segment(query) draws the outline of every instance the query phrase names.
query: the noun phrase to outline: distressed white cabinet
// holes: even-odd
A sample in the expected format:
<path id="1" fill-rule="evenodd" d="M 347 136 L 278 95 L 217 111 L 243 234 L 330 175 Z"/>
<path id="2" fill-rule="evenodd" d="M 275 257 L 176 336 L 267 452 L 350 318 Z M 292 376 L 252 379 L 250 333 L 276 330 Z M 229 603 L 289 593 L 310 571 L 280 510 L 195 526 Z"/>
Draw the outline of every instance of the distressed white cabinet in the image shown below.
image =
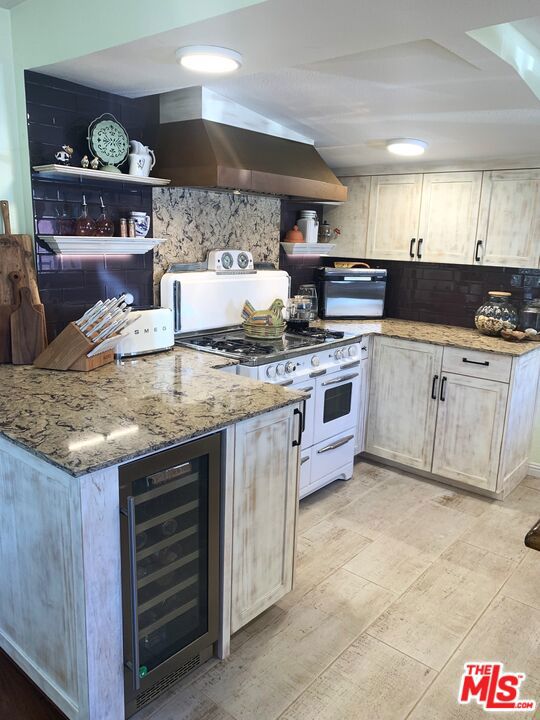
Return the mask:
<path id="1" fill-rule="evenodd" d="M 425 174 L 423 180 L 419 230 L 415 251 L 416 258 L 427 262 L 471 264 L 473 259 L 478 220 L 482 179 L 482 172 L 447 172 Z"/>
<path id="2" fill-rule="evenodd" d="M 373 342 L 366 452 L 376 457 L 429 473 L 436 477 L 466 485 L 503 497 L 509 493 L 527 473 L 528 461 L 540 367 L 540 351 L 533 351 L 520 357 L 445 347 L 377 336 Z"/>
<path id="3" fill-rule="evenodd" d="M 484 172 L 480 212 L 475 255 L 475 261 L 487 265 L 504 265 L 514 267 L 538 267 L 540 250 L 539 234 L 540 230 L 540 170 L 534 169 Z"/>
<path id="4" fill-rule="evenodd" d="M 403 175 L 372 176 L 371 181 L 366 257 L 373 258 L 400 260 L 411 260 L 415 243 L 418 238 L 418 228 L 422 187 L 422 174 L 407 174 Z"/>
<path id="5" fill-rule="evenodd" d="M 436 474 L 481 488 L 495 491 L 497 484 L 500 452 L 503 434 L 508 387 L 506 383 L 450 373 L 443 373 L 440 388 L 432 472 Z"/>
<path id="6" fill-rule="evenodd" d="M 236 424 L 234 455 L 234 488 L 233 492 L 231 633 L 236 631 L 277 601 L 292 589 L 295 547 L 295 531 L 298 502 L 298 448 L 292 445 L 298 434 L 299 416 L 293 414 L 294 408 L 290 406 Z"/>
<path id="7" fill-rule="evenodd" d="M 340 234 L 336 241 L 335 255 L 362 258 L 366 256 L 366 243 L 368 223 L 371 177 L 366 176 L 340 178 L 342 182 L 348 189 L 348 198 L 347 202 L 334 206 L 325 206 L 324 218 L 332 228 L 339 228 Z"/>
<path id="8" fill-rule="evenodd" d="M 358 416 L 355 440 L 355 456 L 365 450 L 366 434 L 366 424 L 369 394 L 370 360 L 366 355 L 360 362 L 359 372 L 360 378 L 360 387 L 358 407 Z M 361 346 L 368 348 L 368 341 L 365 339 Z"/>
<path id="9" fill-rule="evenodd" d="M 437 404 L 432 398 L 433 378 L 441 372 L 442 347 L 429 344 L 376 336 L 373 341 L 371 371 L 368 427 L 366 445 L 366 452 L 421 470 L 431 470 L 436 418 Z"/>

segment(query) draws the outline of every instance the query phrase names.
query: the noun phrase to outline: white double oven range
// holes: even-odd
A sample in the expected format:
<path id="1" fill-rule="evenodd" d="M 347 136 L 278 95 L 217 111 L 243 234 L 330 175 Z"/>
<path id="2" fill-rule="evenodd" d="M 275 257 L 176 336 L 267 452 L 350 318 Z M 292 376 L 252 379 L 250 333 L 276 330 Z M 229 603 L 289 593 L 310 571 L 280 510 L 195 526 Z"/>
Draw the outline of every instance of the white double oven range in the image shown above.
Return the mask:
<path id="1" fill-rule="evenodd" d="M 255 308 L 267 308 L 278 297 L 285 303 L 289 297 L 290 279 L 286 272 L 277 270 L 262 270 L 234 268 L 234 264 L 228 271 L 217 271 L 191 266 L 173 265 L 161 280 L 161 305 L 174 309 L 176 344 L 238 360 L 238 364 L 225 368 L 229 372 L 304 392 L 306 396 L 302 421 L 300 493 L 301 498 L 338 479 L 348 479 L 352 477 L 361 382 L 360 363 L 367 355 L 367 346 L 360 340 L 342 332 L 332 332 L 313 326 L 297 330 L 288 330 L 280 340 L 256 340 L 246 337 L 239 323 L 244 302 L 248 299 Z"/>

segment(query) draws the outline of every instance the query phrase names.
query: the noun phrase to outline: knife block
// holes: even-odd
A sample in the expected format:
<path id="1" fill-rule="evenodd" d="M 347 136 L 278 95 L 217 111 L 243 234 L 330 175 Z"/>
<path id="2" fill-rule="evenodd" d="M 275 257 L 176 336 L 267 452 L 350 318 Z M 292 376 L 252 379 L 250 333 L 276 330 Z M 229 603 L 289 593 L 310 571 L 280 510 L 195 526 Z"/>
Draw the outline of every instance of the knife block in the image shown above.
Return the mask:
<path id="1" fill-rule="evenodd" d="M 47 347 L 34 361 L 34 366 L 42 369 L 61 370 L 72 370 L 89 371 L 114 360 L 114 351 L 106 351 L 91 358 L 85 356 L 96 346 L 78 327 L 75 322 L 71 322 Z"/>

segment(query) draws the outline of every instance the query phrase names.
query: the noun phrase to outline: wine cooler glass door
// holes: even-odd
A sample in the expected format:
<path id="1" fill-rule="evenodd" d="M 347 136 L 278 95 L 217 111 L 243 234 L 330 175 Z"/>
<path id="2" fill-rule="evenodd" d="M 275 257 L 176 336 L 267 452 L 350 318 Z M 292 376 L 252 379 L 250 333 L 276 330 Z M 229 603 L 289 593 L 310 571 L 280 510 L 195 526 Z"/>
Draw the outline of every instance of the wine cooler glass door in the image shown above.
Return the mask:
<path id="1" fill-rule="evenodd" d="M 217 634 L 217 608 L 218 602 L 217 562 L 219 535 L 219 435 L 217 447 L 207 447 L 212 437 L 143 460 L 126 467 L 137 477 L 121 480 L 121 503 L 123 511 L 125 532 L 123 536 L 124 615 L 126 664 L 132 676 L 134 691 L 139 691 L 147 677 L 153 681 L 171 658 L 181 659 L 180 654 L 199 640 L 208 645 L 215 641 Z"/>

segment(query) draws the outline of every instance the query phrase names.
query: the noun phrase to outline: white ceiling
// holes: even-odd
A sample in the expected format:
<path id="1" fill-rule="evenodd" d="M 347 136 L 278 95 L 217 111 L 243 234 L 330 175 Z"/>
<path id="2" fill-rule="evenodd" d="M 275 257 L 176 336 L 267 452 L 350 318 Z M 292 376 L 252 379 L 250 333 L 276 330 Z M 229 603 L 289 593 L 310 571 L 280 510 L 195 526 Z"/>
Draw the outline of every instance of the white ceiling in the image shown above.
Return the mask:
<path id="1" fill-rule="evenodd" d="M 533 41 L 540 38 L 540 0 L 382 0 L 268 0 L 259 5 L 87 56 L 39 69 L 43 72 L 131 96 L 150 94 L 200 83 L 311 138 L 331 166 L 342 169 L 396 162 L 381 146 L 380 140 L 397 136 L 418 137 L 431 143 L 424 159 L 429 162 L 471 161 L 480 158 L 540 155 L 540 102 L 512 68 L 467 35 L 466 31 L 504 22 L 519 21 L 516 26 Z M 218 44 L 233 48 L 245 55 L 242 70 L 231 77 L 219 79 L 198 76 L 178 67 L 174 59 L 175 48 L 190 43 Z"/>

